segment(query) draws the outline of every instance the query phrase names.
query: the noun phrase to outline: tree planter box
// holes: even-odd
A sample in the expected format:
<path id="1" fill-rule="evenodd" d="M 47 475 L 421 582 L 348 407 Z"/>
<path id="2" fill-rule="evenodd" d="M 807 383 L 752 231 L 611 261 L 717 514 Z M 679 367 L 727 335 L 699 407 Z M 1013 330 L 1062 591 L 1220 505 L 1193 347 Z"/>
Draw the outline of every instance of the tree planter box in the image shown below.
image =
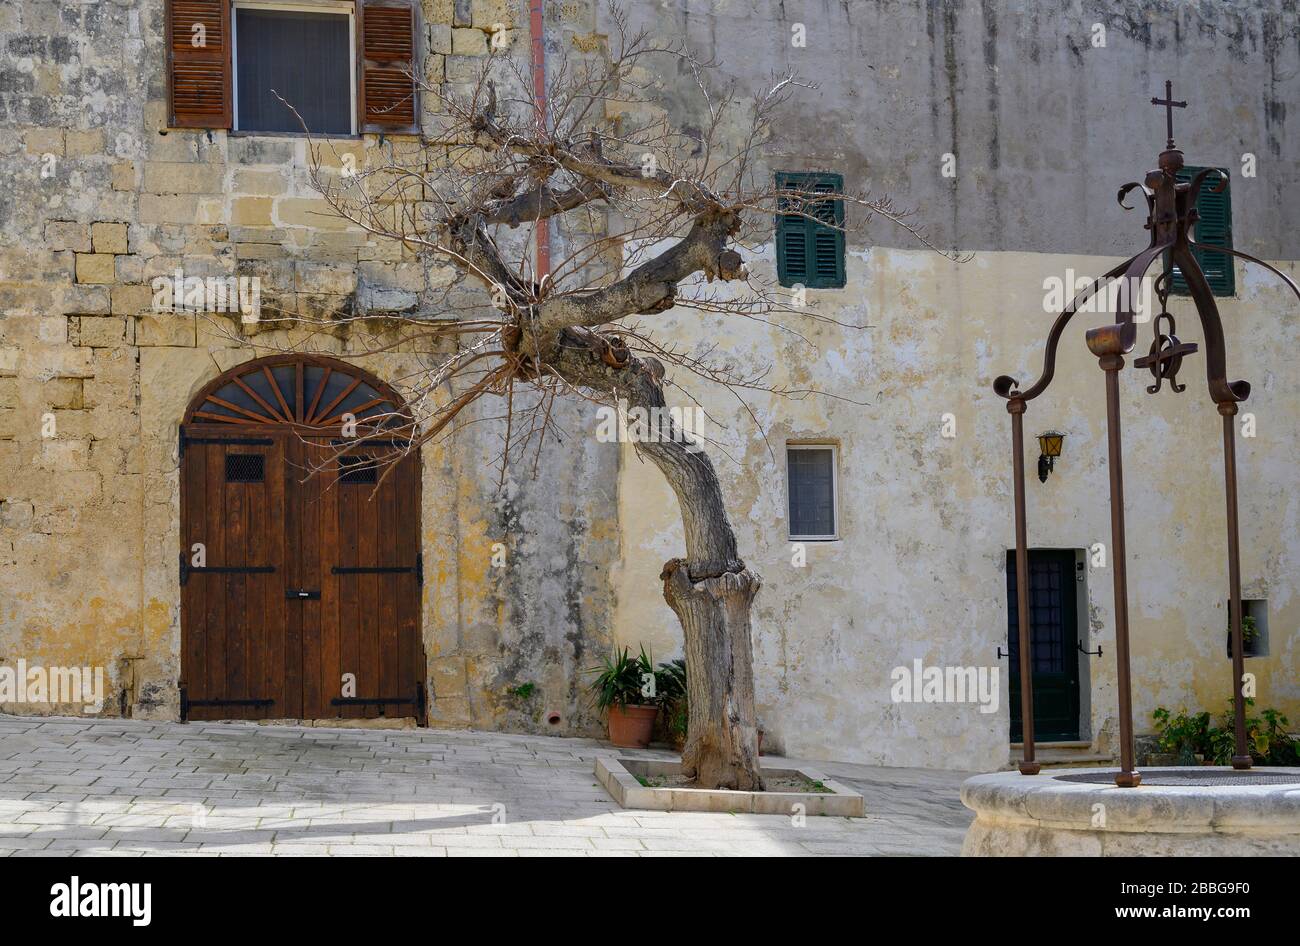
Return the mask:
<path id="1" fill-rule="evenodd" d="M 597 778 L 622 808 L 673 811 L 735 812 L 789 816 L 795 814 L 858 817 L 865 816 L 864 797 L 812 768 L 763 764 L 762 771 L 765 779 L 789 779 L 819 783 L 826 791 L 787 791 L 779 790 L 759 792 L 647 786 L 638 781 L 638 776 L 652 782 L 657 779 L 670 780 L 680 778 L 682 765 L 677 761 L 623 759 L 611 756 L 598 756 L 595 768 Z"/>

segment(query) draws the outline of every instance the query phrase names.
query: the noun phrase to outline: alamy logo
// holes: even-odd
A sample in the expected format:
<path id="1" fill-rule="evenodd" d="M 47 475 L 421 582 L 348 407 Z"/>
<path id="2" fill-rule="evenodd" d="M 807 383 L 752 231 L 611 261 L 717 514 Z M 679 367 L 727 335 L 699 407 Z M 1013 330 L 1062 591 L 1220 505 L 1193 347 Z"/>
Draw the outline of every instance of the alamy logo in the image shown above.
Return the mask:
<path id="1" fill-rule="evenodd" d="M 653 443 L 674 442 L 683 444 L 689 453 L 699 452 L 703 446 L 694 438 L 702 429 L 705 416 L 703 408 L 657 407 L 653 408 L 627 407 L 621 398 L 615 406 L 604 405 L 598 408 L 597 441 L 604 443 Z"/>
<path id="2" fill-rule="evenodd" d="M 51 895 L 50 914 L 55 917 L 131 917 L 135 927 L 148 926 L 151 920 L 151 883 L 81 883 L 78 876 L 74 875 L 68 884 L 60 883 L 53 885 L 50 890 Z"/>
<path id="3" fill-rule="evenodd" d="M 86 710 L 96 714 L 102 710 L 104 701 L 104 667 L 28 666 L 24 659 L 20 659 L 15 667 L 0 665 L 0 704 L 82 704 Z"/>
<path id="4" fill-rule="evenodd" d="M 1112 279 L 1082 302 L 1076 310 L 1081 313 L 1104 313 L 1117 315 L 1121 312 L 1132 312 L 1137 322 L 1144 323 L 1152 317 L 1153 278 L 1145 276 Z M 1085 290 L 1095 281 L 1092 277 L 1077 275 L 1072 268 L 1066 268 L 1064 279 L 1051 275 L 1043 281 L 1044 296 L 1043 307 L 1045 312 L 1057 313 L 1063 310 L 1076 294 Z"/>
<path id="5" fill-rule="evenodd" d="M 178 267 L 172 277 L 158 276 L 151 281 L 153 311 L 162 312 L 239 312 L 244 323 L 256 323 L 260 317 L 260 277 L 234 276 L 186 276 Z"/>
<path id="6" fill-rule="evenodd" d="M 894 702 L 957 703 L 978 703 L 980 713 L 987 714 L 997 712 L 999 705 L 999 668 L 995 667 L 923 666 L 921 659 L 914 659 L 912 667 L 898 666 L 891 671 L 891 697 Z"/>

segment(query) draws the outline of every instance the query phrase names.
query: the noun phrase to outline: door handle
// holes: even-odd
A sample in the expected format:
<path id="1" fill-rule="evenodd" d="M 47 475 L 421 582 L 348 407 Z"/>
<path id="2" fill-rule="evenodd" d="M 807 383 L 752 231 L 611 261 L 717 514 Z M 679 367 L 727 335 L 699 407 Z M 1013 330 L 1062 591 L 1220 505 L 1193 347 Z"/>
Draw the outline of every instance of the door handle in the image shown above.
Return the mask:
<path id="1" fill-rule="evenodd" d="M 286 589 L 286 598 L 291 599 L 320 599 L 320 590 L 295 589 Z"/>

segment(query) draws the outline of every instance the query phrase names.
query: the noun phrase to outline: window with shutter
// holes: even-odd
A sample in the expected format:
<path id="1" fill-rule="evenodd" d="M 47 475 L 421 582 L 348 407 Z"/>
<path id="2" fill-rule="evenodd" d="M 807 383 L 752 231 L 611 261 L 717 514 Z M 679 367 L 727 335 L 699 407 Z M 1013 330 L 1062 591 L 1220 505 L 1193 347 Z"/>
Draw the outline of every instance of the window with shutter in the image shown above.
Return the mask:
<path id="1" fill-rule="evenodd" d="M 172 128 L 229 128 L 231 123 L 231 77 L 230 10 L 227 0 L 167 0 L 165 10 L 168 43 L 168 86 Z"/>
<path id="2" fill-rule="evenodd" d="M 777 189 L 798 192 L 799 196 L 781 200 L 779 204 L 778 211 L 776 219 L 776 240 L 779 283 L 787 287 L 799 284 L 809 288 L 839 288 L 845 285 L 845 245 L 843 229 L 844 214 L 842 201 L 834 199 L 811 202 L 808 195 L 812 193 L 841 193 L 843 185 L 842 176 L 830 174 L 781 172 L 777 174 Z"/>
<path id="3" fill-rule="evenodd" d="M 363 131 L 395 133 L 418 133 L 417 91 L 415 82 L 417 55 L 416 11 L 413 3 L 406 0 L 358 0 L 360 15 L 359 33 L 360 77 L 359 104 Z"/>
<path id="4" fill-rule="evenodd" d="M 790 539 L 799 540 L 828 540 L 838 538 L 837 513 L 836 448 L 832 445 L 812 444 L 788 444 L 787 449 L 787 479 Z"/>
<path id="5" fill-rule="evenodd" d="M 1232 248 L 1230 184 L 1222 192 L 1214 193 L 1212 189 L 1212 179 L 1207 179 L 1200 192 L 1197 203 L 1199 215 L 1192 237 L 1195 243 Z M 1213 294 L 1217 296 L 1233 296 L 1235 292 L 1235 271 L 1232 257 L 1226 254 L 1197 250 L 1193 250 L 1193 254 L 1202 270 Z M 1171 291 L 1175 294 L 1188 295 L 1188 288 L 1178 268 L 1166 253 L 1165 265 L 1167 270 L 1171 269 Z M 1185 167 L 1176 174 L 1180 182 L 1189 181 L 1204 168 Z M 1227 169 L 1219 168 L 1223 173 L 1227 175 Z"/>

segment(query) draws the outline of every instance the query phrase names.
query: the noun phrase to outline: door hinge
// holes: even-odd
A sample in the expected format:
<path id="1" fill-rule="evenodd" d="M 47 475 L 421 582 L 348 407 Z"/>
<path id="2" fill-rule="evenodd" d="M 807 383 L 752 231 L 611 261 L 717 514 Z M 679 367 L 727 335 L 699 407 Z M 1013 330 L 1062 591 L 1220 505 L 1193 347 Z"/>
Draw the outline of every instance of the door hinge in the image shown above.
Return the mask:
<path id="1" fill-rule="evenodd" d="M 186 682 L 179 682 L 180 700 L 180 718 L 182 722 L 187 722 L 191 707 L 224 706 L 239 706 L 260 707 L 274 705 L 275 699 L 204 699 L 192 700 L 188 698 L 188 688 Z"/>
<path id="2" fill-rule="evenodd" d="M 399 574 L 414 573 L 419 584 L 424 585 L 423 555 L 417 553 L 415 566 L 331 566 L 331 573 L 338 575 L 365 574 Z"/>
<path id="3" fill-rule="evenodd" d="M 348 698 L 340 697 L 331 699 L 331 706 L 364 706 L 373 705 L 378 707 L 380 716 L 386 716 L 385 710 L 386 706 L 414 704 L 419 708 L 420 702 L 417 691 L 417 698 L 380 697 L 370 698 Z"/>
<path id="4" fill-rule="evenodd" d="M 273 573 L 277 569 L 273 566 L 193 566 L 189 564 L 184 553 L 179 554 L 179 584 L 185 586 L 191 573 L 245 574 L 256 574 Z"/>
<path id="5" fill-rule="evenodd" d="M 252 446 L 274 446 L 274 440 L 267 438 L 232 438 L 210 437 L 188 437 L 182 427 L 179 433 L 179 457 L 183 459 L 187 444 L 226 444 Z"/>

